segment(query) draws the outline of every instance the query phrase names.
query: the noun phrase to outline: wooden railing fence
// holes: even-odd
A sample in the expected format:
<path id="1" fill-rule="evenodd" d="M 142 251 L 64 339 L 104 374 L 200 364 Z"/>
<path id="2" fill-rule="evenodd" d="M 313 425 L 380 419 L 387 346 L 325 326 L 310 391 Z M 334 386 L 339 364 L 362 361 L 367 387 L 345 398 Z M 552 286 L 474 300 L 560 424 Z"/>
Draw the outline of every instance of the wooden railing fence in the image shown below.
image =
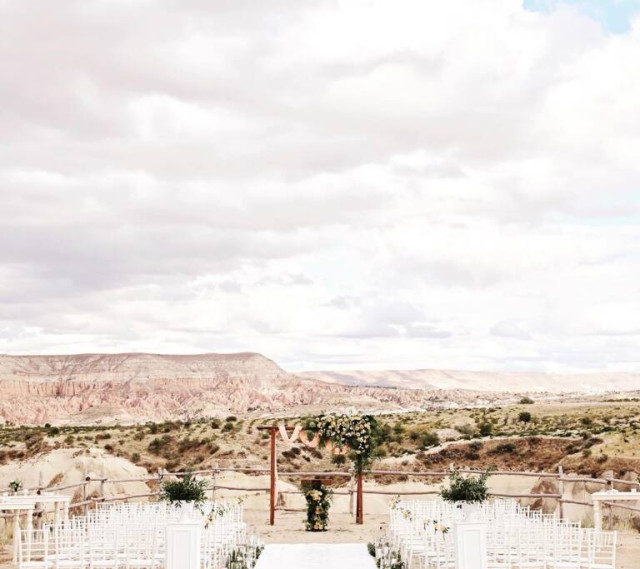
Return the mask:
<path id="1" fill-rule="evenodd" d="M 109 479 L 103 475 L 92 475 L 84 472 L 82 481 L 73 484 L 46 486 L 41 481 L 38 486 L 26 488 L 29 492 L 60 492 L 74 489 L 81 499 L 70 504 L 69 508 L 85 515 L 94 504 L 157 497 L 160 490 L 150 490 L 149 492 L 113 495 L 105 491 L 108 484 L 144 483 L 155 482 L 159 486 L 167 477 L 180 477 L 184 472 L 169 472 L 160 470 L 157 474 L 138 477 Z M 614 489 L 615 485 L 637 489 L 640 502 L 640 481 L 631 481 L 613 478 L 595 478 L 565 475 L 560 466 L 557 473 L 518 471 L 492 471 L 492 475 L 557 479 L 559 491 L 555 493 L 511 493 L 489 492 L 489 496 L 519 499 L 553 499 L 559 504 L 561 517 L 564 503 L 592 507 L 592 502 L 564 498 L 564 483 L 584 483 L 601 485 L 606 490 Z M 249 487 L 224 484 L 217 481 L 218 475 L 225 472 L 237 472 L 256 475 L 269 475 L 270 468 L 242 468 L 220 467 L 211 469 L 195 470 L 194 474 L 211 478 L 211 482 L 206 489 L 211 493 L 211 500 L 216 499 L 216 490 L 228 490 L 242 492 L 270 492 L 270 486 Z M 349 478 L 347 489 L 333 491 L 335 495 L 350 496 L 350 508 L 353 514 L 353 500 L 355 492 L 355 472 L 351 471 L 312 471 L 278 472 L 280 478 Z M 418 471 L 386 470 L 373 469 L 364 472 L 366 477 L 374 480 L 378 477 L 443 478 L 450 474 L 451 470 Z M 432 495 L 438 494 L 438 490 L 428 489 L 421 491 L 391 491 L 380 488 L 364 490 L 364 494 L 409 496 Z M 610 521 L 614 508 L 634 512 L 640 512 L 640 508 L 612 502 L 603 502 L 609 509 Z M 485 471 L 473 469 L 459 469 L 462 474 L 478 474 Z M 286 494 L 302 494 L 300 490 L 288 490 L 279 493 Z M 0 517 L 13 517 L 13 513 L 0 513 Z M 90 490 L 97 485 L 97 495 L 92 496 Z M 35 513 L 40 515 L 48 513 L 42 509 Z M 0 493 L 9 491 L 0 487 Z"/>

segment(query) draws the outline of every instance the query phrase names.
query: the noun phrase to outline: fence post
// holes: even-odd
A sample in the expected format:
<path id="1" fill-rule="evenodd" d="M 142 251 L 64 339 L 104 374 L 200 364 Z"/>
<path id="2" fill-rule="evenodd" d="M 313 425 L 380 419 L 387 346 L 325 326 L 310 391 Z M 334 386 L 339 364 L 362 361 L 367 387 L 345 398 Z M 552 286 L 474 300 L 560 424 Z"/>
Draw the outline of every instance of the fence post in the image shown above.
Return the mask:
<path id="1" fill-rule="evenodd" d="M 215 469 L 212 474 L 212 478 L 211 497 L 211 501 L 214 502 L 216 501 L 216 478 L 217 472 Z"/>
<path id="2" fill-rule="evenodd" d="M 84 504 L 83 506 L 84 516 L 88 516 L 88 512 L 87 495 L 88 497 L 87 486 L 88 480 L 89 478 L 86 469 L 83 472 L 83 483 L 82 488 L 83 500 Z"/>
<path id="3" fill-rule="evenodd" d="M 100 491 L 100 500 L 103 504 L 104 503 L 105 493 L 106 492 L 104 492 L 106 479 L 105 475 L 105 471 L 104 462 L 101 466 L 101 470 Z"/>
<path id="4" fill-rule="evenodd" d="M 608 505 L 608 530 L 611 531 L 613 530 L 613 507 L 610 505 Z M 609 474 L 606 478 L 607 484 L 607 491 L 611 492 L 614 488 L 612 477 Z"/>
<path id="5" fill-rule="evenodd" d="M 563 506 L 564 494 L 564 480 L 563 467 L 559 465 L 558 470 L 559 477 L 558 478 L 558 485 L 560 497 L 559 504 L 559 513 L 560 519 L 564 519 L 564 510 Z"/>

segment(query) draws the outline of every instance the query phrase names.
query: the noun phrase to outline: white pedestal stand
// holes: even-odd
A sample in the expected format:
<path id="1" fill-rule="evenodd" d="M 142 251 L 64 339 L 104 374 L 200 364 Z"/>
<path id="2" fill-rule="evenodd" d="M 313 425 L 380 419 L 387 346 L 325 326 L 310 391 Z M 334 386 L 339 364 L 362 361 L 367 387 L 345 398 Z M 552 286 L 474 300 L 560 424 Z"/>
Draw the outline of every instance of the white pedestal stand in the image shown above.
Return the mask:
<path id="1" fill-rule="evenodd" d="M 200 569 L 201 547 L 201 535 L 202 531 L 200 522 L 185 520 L 179 522 L 167 524 L 166 533 L 166 552 L 165 569 Z"/>
<path id="2" fill-rule="evenodd" d="M 486 522 L 467 521 L 462 522 L 456 522 L 453 527 L 454 541 L 455 569 L 487 569 L 487 526 Z"/>

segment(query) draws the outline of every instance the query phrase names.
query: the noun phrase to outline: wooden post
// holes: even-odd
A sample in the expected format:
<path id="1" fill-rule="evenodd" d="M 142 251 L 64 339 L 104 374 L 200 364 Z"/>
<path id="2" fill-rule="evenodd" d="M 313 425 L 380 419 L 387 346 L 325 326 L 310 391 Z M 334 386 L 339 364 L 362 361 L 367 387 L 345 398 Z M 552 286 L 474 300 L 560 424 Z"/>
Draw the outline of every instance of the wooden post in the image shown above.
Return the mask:
<path id="1" fill-rule="evenodd" d="M 217 471 L 214 470 L 212 474 L 212 478 L 211 497 L 211 501 L 214 502 L 216 501 L 216 485 Z"/>
<path id="2" fill-rule="evenodd" d="M 613 508 L 610 504 L 608 507 L 608 530 L 611 531 L 613 530 Z M 606 476 L 607 484 L 606 488 L 609 493 L 614 489 L 614 483 L 610 476 Z"/>
<path id="3" fill-rule="evenodd" d="M 101 466 L 101 470 L 100 491 L 100 495 L 101 503 L 104 503 L 105 491 L 105 484 L 106 478 L 105 473 L 105 469 L 104 462 Z"/>
<path id="4" fill-rule="evenodd" d="M 351 475 L 349 483 L 349 512 L 352 516 L 354 512 L 354 505 L 353 501 L 354 493 L 355 471 L 351 469 Z"/>
<path id="5" fill-rule="evenodd" d="M 86 503 L 87 499 L 88 492 L 87 491 L 87 483 L 88 475 L 86 470 L 84 470 L 83 475 L 83 484 L 82 488 L 83 496 L 83 502 L 85 502 L 84 507 L 83 505 L 84 516 L 88 516 L 88 504 Z"/>
<path id="6" fill-rule="evenodd" d="M 564 488 L 563 467 L 559 465 L 558 470 L 559 475 L 558 480 L 558 485 L 559 493 L 561 497 L 559 503 L 559 515 L 560 519 L 564 519 L 564 510 L 563 506 L 564 492 Z"/>
<path id="7" fill-rule="evenodd" d="M 276 427 L 270 429 L 270 451 L 271 449 L 270 458 L 270 525 L 275 525 L 276 488 Z"/>
<path id="8" fill-rule="evenodd" d="M 357 504 L 356 511 L 357 509 L 356 518 L 356 523 L 360 525 L 364 523 L 363 518 L 363 477 L 362 472 L 358 472 L 357 477 Z"/>

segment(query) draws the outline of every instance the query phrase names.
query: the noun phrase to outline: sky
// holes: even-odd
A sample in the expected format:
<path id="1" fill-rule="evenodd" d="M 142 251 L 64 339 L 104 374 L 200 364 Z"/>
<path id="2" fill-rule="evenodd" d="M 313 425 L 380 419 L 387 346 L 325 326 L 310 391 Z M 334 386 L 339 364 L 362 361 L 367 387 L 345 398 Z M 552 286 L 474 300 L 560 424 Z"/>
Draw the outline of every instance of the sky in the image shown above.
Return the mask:
<path id="1" fill-rule="evenodd" d="M 42 354 L 139 351 L 161 353 L 260 352 L 292 371 L 319 369 L 456 369 L 573 372 L 640 370 L 640 3 L 631 1 L 403 0 L 30 0 L 0 0 L 0 354 Z"/>

